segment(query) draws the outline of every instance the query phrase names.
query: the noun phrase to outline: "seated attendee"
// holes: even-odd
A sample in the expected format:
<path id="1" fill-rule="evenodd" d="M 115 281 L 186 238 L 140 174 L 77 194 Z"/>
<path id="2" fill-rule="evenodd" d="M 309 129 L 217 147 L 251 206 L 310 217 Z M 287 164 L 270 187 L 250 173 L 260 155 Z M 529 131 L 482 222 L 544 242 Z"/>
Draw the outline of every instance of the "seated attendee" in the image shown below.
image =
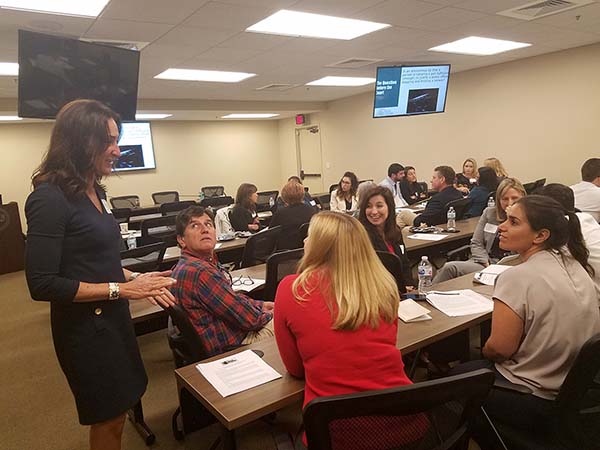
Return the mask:
<path id="1" fill-rule="evenodd" d="M 318 211 L 317 203 L 313 198 L 308 191 L 303 185 L 304 193 L 303 202 L 308 205 L 313 207 L 315 211 Z M 275 207 L 272 212 L 275 212 L 278 208 L 286 206 L 280 194 L 277 198 Z M 303 186 L 302 180 L 297 176 L 290 176 L 287 181 L 294 181 Z"/>
<path id="2" fill-rule="evenodd" d="M 405 177 L 400 182 L 400 190 L 402 198 L 410 205 L 425 199 L 427 198 L 427 192 L 417 180 L 416 171 L 414 167 L 410 166 L 405 166 Z"/>
<path id="3" fill-rule="evenodd" d="M 396 283 L 375 254 L 365 230 L 358 221 L 350 216 L 328 212 L 321 212 L 312 218 L 305 247 L 305 254 L 300 263 L 298 274 L 285 277 L 279 285 L 276 296 L 275 335 L 282 361 L 291 375 L 305 379 L 304 406 L 316 397 L 320 397 L 394 387 L 412 384 L 405 372 L 401 354 L 396 345 L 398 320 L 397 315 L 399 296 Z M 406 425 L 412 427 L 414 441 L 426 429 L 427 423 L 420 416 Z"/>
<path id="4" fill-rule="evenodd" d="M 501 248 L 518 253 L 524 262 L 500 274 L 496 282 L 493 295 L 492 332 L 483 349 L 484 361 L 472 362 L 456 368 L 455 372 L 484 367 L 493 369 L 500 381 L 530 388 L 532 394 L 526 394 L 493 389 L 482 405 L 494 423 L 531 432 L 545 433 L 554 422 L 554 400 L 578 353 L 586 341 L 600 332 L 600 318 L 594 283 L 589 276 L 593 271 L 589 264 L 577 214 L 566 210 L 552 198 L 532 194 L 519 200 L 507 211 L 508 219 L 499 226 Z M 485 428 L 477 429 L 475 437 L 481 448 L 492 448 L 485 440 L 485 432 L 490 433 L 487 423 Z"/>
<path id="5" fill-rule="evenodd" d="M 330 211 L 345 212 L 352 213 L 358 208 L 358 198 L 357 194 L 358 184 L 358 177 L 352 172 L 345 172 L 343 176 L 340 180 L 337 188 L 331 192 L 330 205 Z"/>
<path id="6" fill-rule="evenodd" d="M 360 181 L 359 186 L 357 192 L 357 196 L 359 200 L 359 204 L 360 206 L 360 201 L 363 197 L 365 193 L 374 187 L 377 186 L 373 181 L 369 180 L 361 182 Z"/>
<path id="7" fill-rule="evenodd" d="M 316 213 L 315 208 L 303 202 L 304 194 L 304 189 L 302 185 L 294 181 L 289 181 L 282 189 L 281 193 L 285 206 L 277 209 L 270 222 L 270 227 L 281 226 L 281 231 L 278 239 L 277 248 L 280 250 L 302 248 L 303 244 L 299 229 L 302 224 L 310 222 L 311 217 Z"/>
<path id="8" fill-rule="evenodd" d="M 434 169 L 432 177 L 431 184 L 433 190 L 438 192 L 428 201 L 425 209 L 421 214 L 417 215 L 409 211 L 401 211 L 397 217 L 397 222 L 400 227 L 407 226 L 419 226 L 423 224 L 430 226 L 446 223 L 447 219 L 446 214 L 446 206 L 449 202 L 463 198 L 463 194 L 454 187 L 455 173 L 451 167 L 447 166 L 439 166 Z"/>
<path id="9" fill-rule="evenodd" d="M 396 207 L 402 207 L 408 205 L 407 200 L 403 198 L 400 188 L 399 183 L 404 179 L 405 175 L 405 168 L 401 164 L 397 163 L 392 163 L 388 168 L 388 176 L 382 180 L 379 184 L 380 186 L 388 188 L 392 192 L 394 199 Z"/>
<path id="10" fill-rule="evenodd" d="M 381 186 L 375 186 L 364 194 L 361 198 L 359 212 L 359 220 L 363 225 L 367 231 L 368 235 L 375 250 L 380 251 L 389 252 L 395 254 L 401 259 L 403 266 L 403 280 L 405 285 L 413 285 L 410 268 L 410 264 L 406 254 L 405 248 L 402 236 L 401 229 L 397 226 L 395 218 L 395 207 L 393 198 L 390 190 Z"/>
<path id="11" fill-rule="evenodd" d="M 572 186 L 575 197 L 575 206 L 581 211 L 591 214 L 597 222 L 600 222 L 600 158 L 591 158 L 584 163 L 581 169 L 582 181 Z"/>
<path id="12" fill-rule="evenodd" d="M 494 157 L 492 157 L 484 160 L 483 166 L 492 168 L 495 172 L 500 181 L 508 176 L 507 172 L 500 160 Z"/>
<path id="13" fill-rule="evenodd" d="M 488 167 L 481 167 L 478 171 L 478 185 L 473 188 L 469 193 L 468 197 L 472 200 L 470 207 L 466 214 L 470 217 L 475 217 L 480 216 L 486 207 L 491 193 L 495 192 L 498 186 L 498 178 L 495 173 L 494 170 Z"/>
<path id="14" fill-rule="evenodd" d="M 248 183 L 243 183 L 238 187 L 234 206 L 229 214 L 230 221 L 231 225 L 235 231 L 254 232 L 260 230 L 260 225 L 256 210 L 256 205 L 258 197 L 257 188 L 255 185 Z"/>
<path id="15" fill-rule="evenodd" d="M 477 164 L 475 159 L 471 158 L 467 158 L 464 162 L 462 168 L 462 173 L 457 174 L 455 183 L 457 188 L 458 189 L 465 194 L 468 194 L 470 190 L 474 188 L 477 184 Z"/>
<path id="16" fill-rule="evenodd" d="M 580 222 L 582 235 L 586 246 L 589 252 L 588 261 L 595 273 L 593 278 L 596 285 L 599 303 L 600 301 L 600 226 L 590 214 L 576 210 L 573 190 L 567 186 L 557 183 L 551 183 L 540 189 L 538 193 L 552 198 L 556 200 L 569 212 L 575 212 Z"/>
<path id="17" fill-rule="evenodd" d="M 520 182 L 513 178 L 506 178 L 500 184 L 496 192 L 496 206 L 487 208 L 483 211 L 470 243 L 471 257 L 468 261 L 455 261 L 447 262 L 437 273 L 433 280 L 434 284 L 471 273 L 480 271 L 491 264 L 494 264 L 511 253 L 499 248 L 499 238 L 498 225 L 506 220 L 506 211 L 508 207 L 527 194 Z"/>
<path id="18" fill-rule="evenodd" d="M 218 265 L 214 253 L 216 234 L 212 217 L 202 206 L 192 206 L 178 214 L 176 221 L 177 241 L 182 250 L 181 256 L 171 275 L 178 282 L 170 289 L 177 301 L 187 313 L 196 331 L 203 341 L 207 352 L 211 355 L 223 353 L 228 347 L 251 343 L 262 338 L 273 335 L 272 315 L 273 303 L 255 300 L 233 290 L 231 286 L 231 276 Z"/>

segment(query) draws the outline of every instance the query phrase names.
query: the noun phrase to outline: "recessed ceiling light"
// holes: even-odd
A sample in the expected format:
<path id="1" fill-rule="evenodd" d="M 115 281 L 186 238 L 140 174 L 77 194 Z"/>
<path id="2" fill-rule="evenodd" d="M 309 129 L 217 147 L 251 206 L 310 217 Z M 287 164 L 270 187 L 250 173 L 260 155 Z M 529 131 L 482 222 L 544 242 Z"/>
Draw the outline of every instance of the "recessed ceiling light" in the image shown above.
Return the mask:
<path id="1" fill-rule="evenodd" d="M 18 76 L 18 73 L 19 67 L 18 63 L 0 62 L 0 76 Z"/>
<path id="2" fill-rule="evenodd" d="M 136 120 L 145 120 L 158 119 L 162 119 L 167 118 L 172 116 L 172 114 L 152 113 L 141 113 L 135 115 Z"/>
<path id="3" fill-rule="evenodd" d="M 320 79 L 309 82 L 307 85 L 316 86 L 361 86 L 376 82 L 375 81 L 375 78 L 359 77 L 349 77 L 331 76 L 327 76 Z"/>
<path id="4" fill-rule="evenodd" d="M 22 120 L 22 118 L 17 116 L 0 116 L 0 121 L 18 121 Z"/>
<path id="5" fill-rule="evenodd" d="M 200 70 L 184 69 L 170 68 L 155 76 L 156 79 L 163 79 L 187 81 L 227 82 L 225 83 L 230 83 L 239 82 L 256 75 L 252 73 L 219 71 L 209 70 Z"/>
<path id="6" fill-rule="evenodd" d="M 228 119 L 253 119 L 270 118 L 274 117 L 279 116 L 279 114 L 273 113 L 233 113 L 226 115 L 221 117 L 221 118 Z"/>
<path id="7" fill-rule="evenodd" d="M 310 13 L 286 10 L 280 10 L 272 15 L 247 28 L 245 31 L 263 33 L 293 36 L 323 38 L 350 40 L 363 35 L 391 26 L 388 24 Z"/>
<path id="8" fill-rule="evenodd" d="M 97 17 L 105 7 L 109 0 L 54 0 L 50 1 L 46 0 L 0 0 L 0 8 L 20 10 L 43 13 L 80 16 Z"/>
<path id="9" fill-rule="evenodd" d="M 474 36 L 470 36 L 459 40 L 438 46 L 428 49 L 432 51 L 482 56 L 485 55 L 492 55 L 516 49 L 530 46 L 532 44 L 511 41 L 480 37 Z"/>

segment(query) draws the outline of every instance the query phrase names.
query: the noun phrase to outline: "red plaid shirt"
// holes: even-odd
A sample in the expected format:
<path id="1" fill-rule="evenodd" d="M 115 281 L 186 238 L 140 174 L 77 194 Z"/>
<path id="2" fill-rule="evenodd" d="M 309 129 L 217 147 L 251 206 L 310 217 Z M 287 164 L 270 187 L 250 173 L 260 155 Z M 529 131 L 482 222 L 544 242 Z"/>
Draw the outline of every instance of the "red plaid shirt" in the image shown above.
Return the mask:
<path id="1" fill-rule="evenodd" d="M 171 276 L 177 280 L 176 285 L 170 289 L 177 301 L 188 313 L 192 323 L 198 334 L 204 341 L 206 350 L 210 356 L 221 353 L 228 347 L 238 345 L 244 340 L 249 331 L 259 330 L 272 319 L 272 313 L 263 311 L 263 302 L 255 300 L 233 290 L 230 283 L 230 278 L 214 262 L 199 258 L 184 250 Z"/>

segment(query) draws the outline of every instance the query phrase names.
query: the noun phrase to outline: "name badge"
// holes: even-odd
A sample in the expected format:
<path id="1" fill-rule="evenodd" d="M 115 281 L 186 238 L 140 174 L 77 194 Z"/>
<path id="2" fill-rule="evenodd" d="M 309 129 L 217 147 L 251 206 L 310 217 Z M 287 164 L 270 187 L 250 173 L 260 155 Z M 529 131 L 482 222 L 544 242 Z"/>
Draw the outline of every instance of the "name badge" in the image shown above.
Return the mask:
<path id="1" fill-rule="evenodd" d="M 310 202 L 309 202 L 311 206 L 316 206 L 316 202 L 314 200 L 310 200 Z"/>
<path id="2" fill-rule="evenodd" d="M 405 254 L 405 249 L 404 245 L 400 245 L 399 247 L 400 247 L 402 255 L 403 254 Z"/>
<path id="3" fill-rule="evenodd" d="M 494 234 L 496 234 L 498 227 L 499 226 L 489 223 L 487 223 L 484 228 L 484 232 Z"/>
<path id="4" fill-rule="evenodd" d="M 101 202 L 105 210 L 108 214 L 112 214 L 111 208 L 110 208 L 109 204 L 106 199 L 101 199 Z"/>

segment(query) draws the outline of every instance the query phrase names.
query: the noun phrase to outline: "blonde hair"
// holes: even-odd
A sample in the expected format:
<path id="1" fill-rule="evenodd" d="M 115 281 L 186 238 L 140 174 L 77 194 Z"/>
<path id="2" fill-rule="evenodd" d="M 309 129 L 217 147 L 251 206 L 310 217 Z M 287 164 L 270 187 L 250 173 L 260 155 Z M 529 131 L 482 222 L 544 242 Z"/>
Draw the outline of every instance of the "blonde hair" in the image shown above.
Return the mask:
<path id="1" fill-rule="evenodd" d="M 501 181 L 497 189 L 496 194 L 496 216 L 499 221 L 504 221 L 507 219 L 506 212 L 502 210 L 500 204 L 500 200 L 510 188 L 517 190 L 525 197 L 527 194 L 525 189 L 521 182 L 515 178 L 508 177 Z"/>
<path id="2" fill-rule="evenodd" d="M 464 173 L 464 167 L 467 162 L 471 162 L 473 166 L 473 175 L 476 175 L 477 173 L 477 169 L 478 169 L 476 160 L 473 158 L 466 158 L 462 165 L 461 173 L 465 174 Z"/>
<path id="3" fill-rule="evenodd" d="M 359 221 L 347 215 L 324 211 L 312 217 L 308 232 L 308 243 L 298 269 L 299 277 L 293 282 L 292 291 L 297 301 L 307 301 L 304 296 L 327 286 L 323 294 L 333 319 L 332 328 L 336 330 L 355 330 L 365 324 L 375 329 L 382 320 L 391 324 L 396 319 L 399 297 L 397 285 L 393 277 L 384 267 L 373 248 L 366 231 Z"/>
<path id="4" fill-rule="evenodd" d="M 489 158 L 485 159 L 483 165 L 487 167 L 489 167 L 493 169 L 498 177 L 507 177 L 508 175 L 507 171 L 506 170 L 500 160 L 494 157 Z"/>
<path id="5" fill-rule="evenodd" d="M 293 180 L 284 185 L 281 192 L 281 196 L 284 202 L 289 205 L 298 204 L 303 203 L 304 195 L 304 189 L 303 185 Z"/>

